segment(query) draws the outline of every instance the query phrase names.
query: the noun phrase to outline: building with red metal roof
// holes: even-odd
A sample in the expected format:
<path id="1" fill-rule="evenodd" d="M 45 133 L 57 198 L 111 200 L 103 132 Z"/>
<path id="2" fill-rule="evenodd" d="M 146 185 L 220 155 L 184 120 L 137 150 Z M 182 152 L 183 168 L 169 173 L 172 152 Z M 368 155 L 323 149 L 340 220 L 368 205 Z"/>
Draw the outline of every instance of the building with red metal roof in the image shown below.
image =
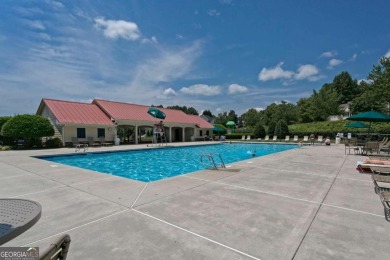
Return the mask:
<path id="1" fill-rule="evenodd" d="M 159 108 L 167 117 L 163 120 L 157 119 L 148 114 L 149 106 L 97 99 L 93 100 L 92 103 L 86 103 L 49 99 L 44 98 L 41 102 L 36 114 L 40 115 L 49 119 L 55 130 L 55 136 L 61 138 L 64 144 L 72 142 L 72 138 L 76 137 L 81 141 L 87 141 L 88 137 L 95 139 L 102 137 L 111 142 L 115 141 L 116 136 L 126 132 L 129 133 L 128 128 L 132 134 L 132 139 L 137 144 L 142 134 L 147 131 L 153 132 L 157 124 L 162 120 L 166 141 L 170 142 L 185 141 L 192 141 L 205 135 L 210 135 L 213 126 L 202 118 L 194 115 L 188 115 L 179 110 Z"/>

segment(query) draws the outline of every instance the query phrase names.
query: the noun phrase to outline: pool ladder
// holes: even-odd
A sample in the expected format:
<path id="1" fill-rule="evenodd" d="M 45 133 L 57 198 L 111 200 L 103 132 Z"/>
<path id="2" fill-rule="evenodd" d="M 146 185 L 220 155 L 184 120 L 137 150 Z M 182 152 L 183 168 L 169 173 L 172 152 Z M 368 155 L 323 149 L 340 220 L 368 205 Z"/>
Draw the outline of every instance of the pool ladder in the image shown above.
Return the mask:
<path id="1" fill-rule="evenodd" d="M 205 153 L 201 155 L 200 159 L 201 163 L 211 169 L 218 170 L 218 167 L 222 168 L 226 168 L 223 160 L 220 154 L 218 153 Z M 218 165 L 216 160 L 215 160 L 214 156 L 218 159 L 219 159 L 220 164 Z"/>

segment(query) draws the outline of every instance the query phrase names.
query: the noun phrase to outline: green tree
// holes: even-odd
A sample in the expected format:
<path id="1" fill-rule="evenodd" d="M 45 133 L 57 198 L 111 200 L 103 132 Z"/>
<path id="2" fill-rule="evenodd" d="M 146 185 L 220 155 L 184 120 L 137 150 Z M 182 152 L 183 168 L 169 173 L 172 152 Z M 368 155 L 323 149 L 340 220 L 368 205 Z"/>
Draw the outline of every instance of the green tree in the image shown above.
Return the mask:
<path id="1" fill-rule="evenodd" d="M 360 90 L 358 86 L 357 81 L 352 79 L 351 75 L 348 72 L 344 71 L 339 74 L 335 76 L 331 85 L 335 89 L 336 93 L 340 96 L 340 101 L 339 99 L 340 104 L 344 104 L 347 103 L 352 100 L 360 94 Z"/>
<path id="2" fill-rule="evenodd" d="M 279 120 L 275 126 L 274 135 L 278 136 L 280 139 L 284 139 L 286 135 L 289 135 L 289 129 L 287 124 L 286 121 L 282 120 Z"/>
<path id="3" fill-rule="evenodd" d="M 268 126 L 268 131 L 267 131 L 269 135 L 274 135 L 276 124 L 276 122 L 275 121 L 271 121 Z"/>
<path id="4" fill-rule="evenodd" d="M 244 127 L 251 126 L 253 127 L 254 126 L 259 122 L 259 115 L 255 108 L 251 108 L 245 113 L 241 116 L 242 122 L 243 120 L 243 125 Z"/>
<path id="5" fill-rule="evenodd" d="M 202 114 L 206 116 L 208 116 L 212 118 L 214 117 L 214 116 L 210 110 L 204 110 Z"/>
<path id="6" fill-rule="evenodd" d="M 199 114 L 195 108 L 191 107 L 181 106 L 176 105 L 174 106 L 168 106 L 167 108 L 169 109 L 180 110 L 187 114 L 194 115 L 199 115 Z"/>
<path id="7" fill-rule="evenodd" d="M 16 141 L 20 138 L 25 140 L 27 148 L 33 146 L 31 145 L 37 144 L 38 138 L 53 136 L 54 134 L 54 129 L 49 120 L 40 116 L 36 115 L 27 115 L 19 115 L 15 116 L 10 119 L 3 125 L 2 130 L 2 134 L 6 137 L 12 138 L 13 141 Z"/>
<path id="8" fill-rule="evenodd" d="M 260 122 L 256 124 L 254 128 L 253 134 L 255 138 L 264 138 L 266 133 L 265 130 L 264 126 L 263 126 Z"/>

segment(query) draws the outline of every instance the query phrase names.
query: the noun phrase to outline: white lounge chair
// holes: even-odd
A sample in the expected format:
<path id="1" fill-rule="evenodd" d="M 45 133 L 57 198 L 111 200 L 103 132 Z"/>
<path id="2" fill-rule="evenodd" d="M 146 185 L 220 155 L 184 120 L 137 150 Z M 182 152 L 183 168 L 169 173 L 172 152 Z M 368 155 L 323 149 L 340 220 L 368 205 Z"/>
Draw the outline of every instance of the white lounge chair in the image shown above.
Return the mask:
<path id="1" fill-rule="evenodd" d="M 241 140 L 245 140 L 245 135 L 243 135 L 241 139 Z"/>
<path id="2" fill-rule="evenodd" d="M 275 135 L 274 135 L 272 140 L 275 141 L 277 140 L 277 136 Z"/>
<path id="3" fill-rule="evenodd" d="M 286 136 L 285 137 L 285 141 L 288 142 L 289 142 L 290 138 L 290 136 L 288 135 Z"/>
<path id="4" fill-rule="evenodd" d="M 251 136 L 249 134 L 246 139 L 247 140 L 251 140 Z"/>
<path id="5" fill-rule="evenodd" d="M 304 142 L 308 142 L 309 138 L 309 136 L 304 136 L 303 141 Z"/>
<path id="6" fill-rule="evenodd" d="M 317 143 L 318 141 L 321 145 L 323 141 L 323 136 L 318 136 Z"/>
<path id="7" fill-rule="evenodd" d="M 294 142 L 298 142 L 298 135 L 294 135 L 294 139 L 293 140 Z"/>
<path id="8" fill-rule="evenodd" d="M 267 141 L 269 140 L 269 135 L 266 135 L 264 140 Z"/>

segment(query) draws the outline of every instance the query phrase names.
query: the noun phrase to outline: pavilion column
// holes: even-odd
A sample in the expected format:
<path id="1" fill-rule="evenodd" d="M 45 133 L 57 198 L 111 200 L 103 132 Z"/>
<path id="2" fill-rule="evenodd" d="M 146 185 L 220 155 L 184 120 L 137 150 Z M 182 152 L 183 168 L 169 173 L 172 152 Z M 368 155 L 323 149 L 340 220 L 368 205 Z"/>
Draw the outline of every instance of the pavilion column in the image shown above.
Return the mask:
<path id="1" fill-rule="evenodd" d="M 138 144 L 138 127 L 139 126 L 135 125 L 135 131 L 134 129 L 135 133 L 135 144 Z"/>
<path id="2" fill-rule="evenodd" d="M 171 144 L 172 140 L 172 128 L 173 127 L 169 126 L 169 141 Z"/>
<path id="3" fill-rule="evenodd" d="M 182 142 L 185 142 L 185 127 L 183 127 L 182 130 Z"/>

